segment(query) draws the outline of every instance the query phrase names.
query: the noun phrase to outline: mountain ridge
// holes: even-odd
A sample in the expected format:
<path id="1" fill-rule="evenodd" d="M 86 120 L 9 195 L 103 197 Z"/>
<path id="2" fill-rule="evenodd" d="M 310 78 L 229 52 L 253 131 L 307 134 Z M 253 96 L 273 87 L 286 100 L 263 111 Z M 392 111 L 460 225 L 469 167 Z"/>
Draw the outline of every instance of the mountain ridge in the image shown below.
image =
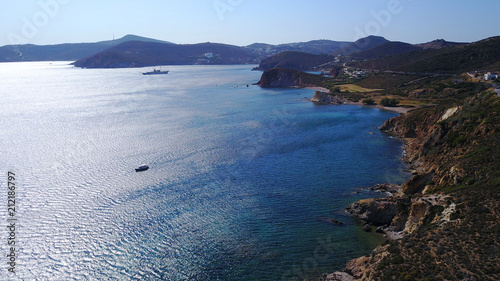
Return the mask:
<path id="1" fill-rule="evenodd" d="M 115 46 L 98 53 L 72 63 L 77 67 L 92 68 L 121 68 L 140 67 L 160 65 L 180 65 L 203 64 L 242 64 L 257 63 L 258 61 L 254 55 L 246 51 L 243 47 L 239 47 L 225 44 L 215 43 L 210 43 L 188 44 L 184 45 L 159 43 L 154 42 L 128 41 Z"/>
<path id="2" fill-rule="evenodd" d="M 121 38 L 114 40 L 103 41 L 88 43 L 66 43 L 50 45 L 36 45 L 32 44 L 16 45 L 8 45 L 0 47 L 0 62 L 38 61 L 74 61 L 94 54 L 116 45 L 133 40 L 137 41 L 152 42 L 160 42 L 170 44 L 174 43 L 129 34 Z"/>
<path id="3" fill-rule="evenodd" d="M 353 63 L 350 65 L 357 68 L 387 71 L 395 71 L 425 73 L 429 73 L 454 74 L 468 71 L 488 69 L 496 68 L 500 67 L 500 35 L 475 42 L 466 44 L 462 44 L 436 49 L 428 49 L 398 54 L 392 56 Z"/>

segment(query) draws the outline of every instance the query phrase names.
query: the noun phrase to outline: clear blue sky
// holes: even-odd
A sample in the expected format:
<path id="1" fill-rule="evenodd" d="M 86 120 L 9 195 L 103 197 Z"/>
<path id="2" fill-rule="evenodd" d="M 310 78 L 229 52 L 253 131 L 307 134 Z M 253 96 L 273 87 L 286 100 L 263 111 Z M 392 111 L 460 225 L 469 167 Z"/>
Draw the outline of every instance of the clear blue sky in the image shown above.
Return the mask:
<path id="1" fill-rule="evenodd" d="M 0 0 L 0 46 L 16 43 L 51 44 L 101 41 L 132 34 L 180 43 L 218 42 L 242 46 L 257 42 L 274 44 L 324 39 L 343 41 L 353 41 L 365 35 L 378 35 L 394 41 L 421 43 L 439 39 L 451 41 L 472 42 L 500 34 L 499 20 L 500 0 L 469 1 L 455 0 L 296 0 L 146 0 L 140 1 L 118 0 Z"/>

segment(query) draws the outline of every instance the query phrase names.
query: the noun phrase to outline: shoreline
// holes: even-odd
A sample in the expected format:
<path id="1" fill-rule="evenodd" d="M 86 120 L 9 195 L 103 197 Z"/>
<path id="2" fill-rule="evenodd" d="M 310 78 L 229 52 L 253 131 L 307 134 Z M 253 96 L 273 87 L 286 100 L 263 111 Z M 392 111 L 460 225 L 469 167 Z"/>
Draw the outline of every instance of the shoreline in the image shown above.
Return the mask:
<path id="1" fill-rule="evenodd" d="M 355 105 L 373 108 L 377 108 L 383 110 L 395 112 L 401 114 L 405 114 L 409 112 L 410 111 L 417 109 L 418 108 L 408 108 L 399 106 L 395 107 L 390 107 L 379 105 L 367 105 L 360 102 L 344 101 L 341 103 L 337 105 Z M 327 89 L 323 87 L 315 86 L 310 86 L 308 87 L 304 87 L 304 89 L 309 89 L 317 91 L 322 92 L 328 95 L 331 95 L 331 92 Z M 309 101 L 322 104 L 320 103 L 322 102 L 313 101 L 314 97 L 307 100 Z M 329 103 L 324 103 L 327 104 Z"/>
<path id="2" fill-rule="evenodd" d="M 307 86 L 309 87 L 304 87 L 304 89 L 308 89 L 324 92 L 328 94 L 332 94 L 331 93 L 327 88 L 316 86 Z"/>
<path id="3" fill-rule="evenodd" d="M 401 114 L 405 114 L 409 112 L 410 111 L 417 109 L 418 108 L 411 108 L 399 107 L 390 107 L 379 105 L 368 105 L 364 104 L 361 102 L 346 102 L 343 104 L 350 105 L 358 105 L 366 107 L 375 108 L 377 108 L 383 110 L 395 112 Z"/>

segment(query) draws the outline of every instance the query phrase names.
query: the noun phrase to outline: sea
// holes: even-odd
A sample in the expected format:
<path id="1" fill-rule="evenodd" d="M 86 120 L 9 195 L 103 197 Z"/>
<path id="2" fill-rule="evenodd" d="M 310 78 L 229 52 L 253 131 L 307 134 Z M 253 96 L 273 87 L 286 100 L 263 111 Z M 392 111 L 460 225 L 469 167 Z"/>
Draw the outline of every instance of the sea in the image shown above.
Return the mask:
<path id="1" fill-rule="evenodd" d="M 170 72 L 166 75 L 141 75 L 153 68 L 105 69 L 77 69 L 68 62 L 0 63 L 0 225 L 0 280 L 315 280 L 324 274 L 342 269 L 348 260 L 367 254 L 385 239 L 379 234 L 364 232 L 359 222 L 349 216 L 344 209 L 349 203 L 365 198 L 387 196 L 367 189 L 379 183 L 401 183 L 409 177 L 401 160 L 404 152 L 402 142 L 381 132 L 376 128 L 397 113 L 353 105 L 317 105 L 306 100 L 314 95 L 314 90 L 263 88 L 252 84 L 259 81 L 262 72 L 252 71 L 253 65 L 218 66 L 161 66 Z M 143 172 L 134 171 L 140 164 L 148 164 L 150 169 Z M 341 221 L 343 225 L 333 224 L 330 219 Z"/>

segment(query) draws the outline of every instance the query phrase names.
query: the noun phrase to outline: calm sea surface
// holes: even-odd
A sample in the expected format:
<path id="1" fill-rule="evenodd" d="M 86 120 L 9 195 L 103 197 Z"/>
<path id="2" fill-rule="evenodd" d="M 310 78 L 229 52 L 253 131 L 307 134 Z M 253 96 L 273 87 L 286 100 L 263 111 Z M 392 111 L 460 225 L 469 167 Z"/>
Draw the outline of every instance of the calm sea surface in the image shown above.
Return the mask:
<path id="1" fill-rule="evenodd" d="M 0 280 L 287 280 L 311 279 L 323 273 L 341 269 L 349 259 L 369 253 L 381 240 L 372 234 L 367 234 L 342 210 L 349 202 L 378 195 L 360 189 L 382 182 L 401 182 L 406 178 L 400 160 L 402 144 L 375 129 L 395 113 L 357 106 L 319 106 L 304 100 L 313 96 L 314 90 L 298 89 L 264 89 L 250 85 L 259 80 L 261 73 L 249 71 L 254 66 L 171 66 L 162 68 L 171 72 L 167 75 L 144 76 L 140 73 L 152 69 L 78 69 L 61 62 L 0 63 L 0 225 L 7 225 L 7 172 L 16 174 L 16 275 L 9 274 L 7 261 L 9 232 L 4 226 L 0 232 Z M 136 174 L 134 168 L 143 163 L 150 164 L 150 170 Z M 342 227 L 328 223 L 328 217 L 346 222 Z"/>

